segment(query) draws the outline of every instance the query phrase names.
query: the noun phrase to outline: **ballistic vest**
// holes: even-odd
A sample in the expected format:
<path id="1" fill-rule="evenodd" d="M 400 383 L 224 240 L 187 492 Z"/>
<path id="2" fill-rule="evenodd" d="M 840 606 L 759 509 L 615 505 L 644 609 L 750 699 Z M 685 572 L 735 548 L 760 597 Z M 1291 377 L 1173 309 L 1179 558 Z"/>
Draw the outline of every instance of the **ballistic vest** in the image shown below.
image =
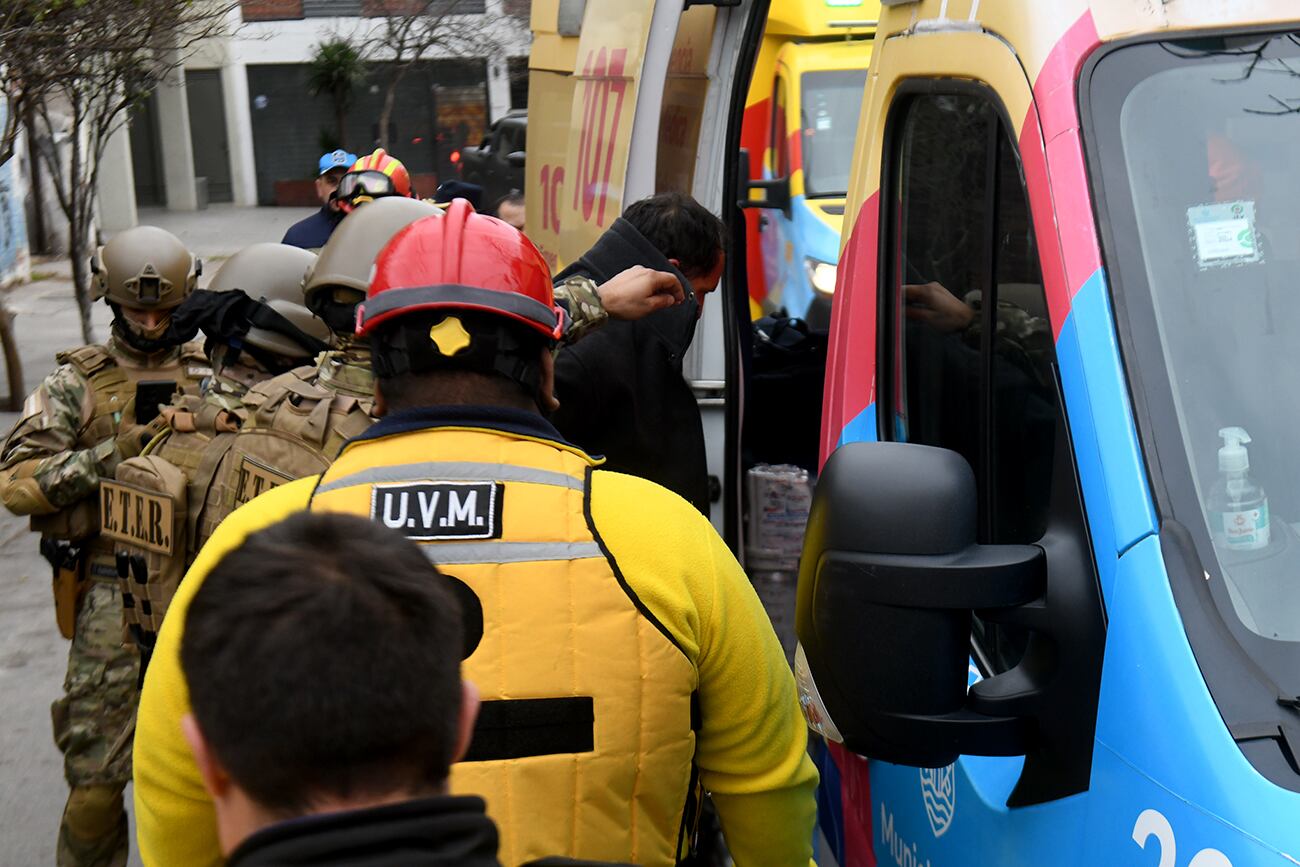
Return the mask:
<path id="1" fill-rule="evenodd" d="M 121 463 L 115 479 L 127 488 L 115 491 L 121 502 L 116 510 L 106 504 L 103 519 L 118 526 L 119 549 L 125 549 L 131 561 L 119 568 L 126 626 L 144 645 L 151 645 L 178 585 L 199 551 L 225 517 L 260 493 L 295 479 L 325 471 L 346 440 L 371 426 L 371 403 L 312 384 L 314 366 L 297 369 L 255 385 L 243 396 L 242 427 L 233 432 L 223 410 L 209 399 L 185 398 L 169 408 L 173 430 L 151 453 Z"/>
<path id="2" fill-rule="evenodd" d="M 240 420 L 215 402 L 196 395 L 182 395 L 163 411 L 171 427 L 166 436 L 152 444 L 145 454 L 123 461 L 116 470 L 114 484 L 106 485 L 100 508 L 105 534 L 115 536 L 116 549 L 128 558 L 118 566 L 126 628 L 143 644 L 150 647 L 177 587 L 200 548 L 196 525 L 203 514 L 216 457 L 228 447 Z M 157 522 L 140 521 L 134 516 L 158 516 Z"/>
<path id="3" fill-rule="evenodd" d="M 482 796 L 501 833 L 500 861 L 508 866 L 549 855 L 650 865 L 673 865 L 689 841 L 697 799 L 693 761 L 696 669 L 628 585 L 590 517 L 590 483 L 596 461 L 571 446 L 496 431 L 468 428 L 440 428 L 359 440 L 348 445 L 317 483 L 310 509 L 366 515 L 417 542 L 440 570 L 469 586 L 482 608 L 482 638 L 464 664 L 464 676 L 481 691 L 482 707 L 468 756 L 452 768 L 451 791 Z"/>
<path id="4" fill-rule="evenodd" d="M 88 381 L 94 407 L 90 420 L 80 433 L 74 449 L 91 448 L 117 435 L 124 413 L 135 394 L 137 383 L 151 380 L 173 380 L 185 393 L 196 393 L 203 377 L 212 374 L 198 343 L 186 343 L 162 365 L 150 366 L 121 363 L 107 345 L 88 345 L 56 355 L 58 363 L 71 365 Z M 32 517 L 32 529 L 47 537 L 80 542 L 85 552 L 82 562 L 88 578 L 111 583 L 118 581 L 112 542 L 97 535 L 102 522 L 99 513 L 101 497 L 88 497 L 68 508 L 54 514 Z"/>

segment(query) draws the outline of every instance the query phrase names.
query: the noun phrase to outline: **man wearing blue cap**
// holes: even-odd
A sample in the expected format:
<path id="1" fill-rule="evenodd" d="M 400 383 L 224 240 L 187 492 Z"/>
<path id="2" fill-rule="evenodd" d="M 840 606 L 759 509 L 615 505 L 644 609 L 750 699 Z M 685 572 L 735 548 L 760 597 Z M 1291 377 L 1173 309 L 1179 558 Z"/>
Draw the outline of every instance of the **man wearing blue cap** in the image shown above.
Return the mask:
<path id="1" fill-rule="evenodd" d="M 318 175 L 314 184 L 323 206 L 318 212 L 296 223 L 287 230 L 281 243 L 315 251 L 324 245 L 344 215 L 335 205 L 332 197 L 342 177 L 358 159 L 355 155 L 340 149 L 321 156 L 318 162 Z"/>

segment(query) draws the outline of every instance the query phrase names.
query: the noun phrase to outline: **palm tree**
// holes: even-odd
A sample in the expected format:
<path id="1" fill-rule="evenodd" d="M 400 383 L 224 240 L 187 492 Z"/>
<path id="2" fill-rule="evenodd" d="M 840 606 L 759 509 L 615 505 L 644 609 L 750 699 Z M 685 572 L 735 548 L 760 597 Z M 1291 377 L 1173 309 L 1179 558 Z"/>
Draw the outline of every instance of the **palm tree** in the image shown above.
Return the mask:
<path id="1" fill-rule="evenodd" d="M 336 37 L 317 44 L 310 66 L 308 85 L 310 93 L 314 96 L 326 95 L 333 101 L 338 137 L 338 146 L 346 149 L 346 114 L 352 102 L 354 89 L 365 77 L 365 62 L 360 50 L 344 38 Z"/>

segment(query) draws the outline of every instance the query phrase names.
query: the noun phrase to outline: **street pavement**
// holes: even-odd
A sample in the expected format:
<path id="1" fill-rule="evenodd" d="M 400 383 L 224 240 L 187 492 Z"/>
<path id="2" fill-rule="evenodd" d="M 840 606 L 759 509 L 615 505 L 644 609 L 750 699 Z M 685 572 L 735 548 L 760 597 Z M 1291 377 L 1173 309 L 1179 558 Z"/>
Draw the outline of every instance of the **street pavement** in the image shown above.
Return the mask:
<path id="1" fill-rule="evenodd" d="M 4 600 L 0 607 L 0 867 L 40 867 L 54 864 L 57 827 L 67 792 L 60 755 L 52 742 L 49 706 L 60 695 L 69 644 L 59 636 L 54 622 L 49 565 L 38 555 L 36 539 L 28 530 L 27 522 L 0 509 L 0 590 Z M 82 344 L 67 260 L 35 261 L 32 272 L 42 279 L 8 290 L 4 299 L 15 316 L 14 324 L 28 393 L 53 369 L 55 352 Z M 193 214 L 142 209 L 140 223 L 159 225 L 180 236 L 207 264 L 205 279 L 215 273 L 222 260 L 248 244 L 263 240 L 279 241 L 288 225 L 312 212 L 308 209 L 214 207 Z M 95 305 L 93 320 L 97 341 L 106 338 L 111 314 L 103 303 Z M 0 413 L 0 426 L 6 431 L 18 420 L 15 413 Z M 141 863 L 133 850 L 130 864 Z"/>

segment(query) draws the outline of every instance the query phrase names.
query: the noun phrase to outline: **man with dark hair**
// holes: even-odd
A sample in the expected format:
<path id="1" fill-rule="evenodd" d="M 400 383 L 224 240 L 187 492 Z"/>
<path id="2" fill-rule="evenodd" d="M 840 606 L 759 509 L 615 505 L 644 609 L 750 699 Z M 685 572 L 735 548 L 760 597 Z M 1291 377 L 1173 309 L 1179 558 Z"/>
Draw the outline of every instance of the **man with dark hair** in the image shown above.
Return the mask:
<path id="1" fill-rule="evenodd" d="M 770 623 L 745 574 L 707 520 L 681 498 L 643 479 L 602 470 L 599 461 L 567 442 L 540 414 L 552 399 L 555 345 L 565 326 L 542 255 L 521 233 L 457 200 L 445 213 L 417 220 L 395 235 L 375 260 L 367 296 L 357 310 L 358 335 L 371 340 L 379 423 L 351 441 L 325 473 L 277 487 L 232 514 L 218 529 L 182 584 L 174 607 L 201 587 L 216 558 L 247 534 L 300 510 L 362 514 L 418 542 L 427 557 L 464 583 L 482 608 L 482 640 L 465 661 L 465 673 L 484 696 L 470 751 L 451 771 L 451 792 L 481 794 L 502 833 L 501 860 L 510 865 L 550 855 L 654 865 L 681 863 L 692 855 L 703 791 L 710 791 L 736 863 L 793 867 L 810 863 L 816 781 L 792 677 Z M 173 606 L 164 624 L 142 694 L 137 733 L 135 792 L 145 864 L 212 864 L 214 845 L 195 769 L 176 733 L 186 712 L 186 681 L 176 662 L 180 628 Z"/>
<path id="2" fill-rule="evenodd" d="M 475 688 L 460 680 L 459 663 L 466 645 L 460 607 L 451 585 L 414 545 L 370 521 L 350 516 L 303 513 L 252 535 L 218 562 L 187 606 L 181 656 L 193 712 L 181 722 L 215 808 L 221 847 L 232 866 L 353 863 L 362 854 L 367 864 L 496 864 L 497 835 L 480 799 L 445 794 L 450 765 L 467 749 L 478 704 Z"/>
<path id="3" fill-rule="evenodd" d="M 565 437 L 590 453 L 605 456 L 607 468 L 647 478 L 679 494 L 707 516 L 710 508 L 704 433 L 696 399 L 683 374 L 683 358 L 693 338 L 706 295 L 716 289 L 724 267 L 725 229 L 721 221 L 694 199 L 681 193 L 664 193 L 633 203 L 588 252 L 557 276 L 557 282 L 581 274 L 600 283 L 634 264 L 678 274 L 692 303 L 659 311 L 636 321 L 611 322 L 579 343 L 562 349 L 555 362 L 556 393 L 560 406 L 551 419 Z"/>
<path id="4" fill-rule="evenodd" d="M 638 231 L 644 239 L 665 256 L 687 279 L 698 300 L 697 317 L 701 311 L 705 296 L 715 290 L 721 278 L 726 242 L 725 227 L 721 220 L 692 197 L 678 192 L 667 192 L 634 202 L 624 212 L 623 219 Z"/>
<path id="5" fill-rule="evenodd" d="M 518 190 L 512 190 L 497 201 L 492 210 L 493 215 L 522 232 L 525 228 L 526 216 L 526 204 L 524 194 Z"/>

